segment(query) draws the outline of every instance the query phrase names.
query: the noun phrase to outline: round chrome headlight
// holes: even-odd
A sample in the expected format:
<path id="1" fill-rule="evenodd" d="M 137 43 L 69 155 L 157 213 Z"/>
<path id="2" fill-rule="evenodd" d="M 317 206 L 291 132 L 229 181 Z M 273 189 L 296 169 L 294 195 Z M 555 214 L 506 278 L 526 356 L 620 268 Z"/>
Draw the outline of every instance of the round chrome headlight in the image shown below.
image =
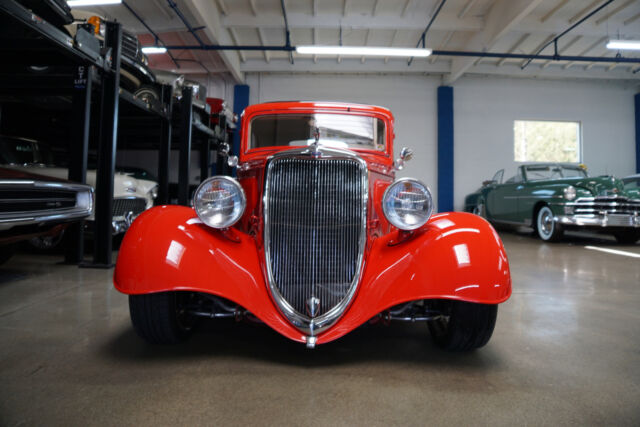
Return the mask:
<path id="1" fill-rule="evenodd" d="M 216 176 L 208 179 L 201 183 L 194 195 L 193 205 L 198 216 L 206 225 L 218 229 L 228 228 L 237 222 L 241 217 L 244 212 L 246 205 L 246 200 L 244 192 L 241 186 L 235 179 L 225 176 Z"/>
<path id="2" fill-rule="evenodd" d="M 564 198 L 570 201 L 576 198 L 577 193 L 575 187 L 570 185 L 564 189 Z"/>
<path id="3" fill-rule="evenodd" d="M 398 180 L 388 187 L 383 196 L 382 204 L 384 215 L 391 224 L 402 230 L 413 230 L 418 228 L 425 224 L 431 216 L 433 208 L 433 203 L 431 193 L 427 186 L 417 180 L 409 178 L 403 178 Z"/>

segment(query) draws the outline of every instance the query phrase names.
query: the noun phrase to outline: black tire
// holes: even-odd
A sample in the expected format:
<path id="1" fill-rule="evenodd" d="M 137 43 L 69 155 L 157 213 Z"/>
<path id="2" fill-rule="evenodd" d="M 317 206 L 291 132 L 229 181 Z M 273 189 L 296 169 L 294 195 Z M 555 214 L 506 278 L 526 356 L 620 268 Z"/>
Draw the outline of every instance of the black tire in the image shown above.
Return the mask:
<path id="1" fill-rule="evenodd" d="M 497 315 L 497 305 L 478 304 L 460 301 L 442 301 L 439 308 L 448 314 L 448 319 L 444 318 L 428 322 L 431 335 L 434 342 L 438 347 L 448 351 L 470 351 L 486 345 L 492 335 L 495 326 Z"/>
<path id="2" fill-rule="evenodd" d="M 14 250 L 13 246 L 7 245 L 3 246 L 0 246 L 0 265 L 1 265 L 7 262 L 13 255 L 14 254 Z"/>
<path id="3" fill-rule="evenodd" d="M 614 236 L 619 244 L 635 244 L 640 238 L 640 232 L 635 230 L 630 230 L 628 231 L 623 231 L 614 233 Z"/>
<path id="4" fill-rule="evenodd" d="M 185 314 L 182 309 L 185 298 L 190 294 L 183 292 L 164 292 L 155 294 L 129 295 L 129 302 L 130 314 L 133 326 L 138 335 L 152 344 L 175 344 L 183 341 L 189 337 L 193 329 L 195 319 Z"/>
<path id="5" fill-rule="evenodd" d="M 537 236 L 543 241 L 554 242 L 559 241 L 562 237 L 564 233 L 562 226 L 553 221 L 553 213 L 550 207 L 546 205 L 540 207 L 536 213 L 534 225 Z"/>
<path id="6" fill-rule="evenodd" d="M 134 92 L 134 98 L 138 99 L 142 101 L 153 108 L 158 109 L 161 107 L 160 95 L 157 89 L 151 86 L 143 85 Z"/>

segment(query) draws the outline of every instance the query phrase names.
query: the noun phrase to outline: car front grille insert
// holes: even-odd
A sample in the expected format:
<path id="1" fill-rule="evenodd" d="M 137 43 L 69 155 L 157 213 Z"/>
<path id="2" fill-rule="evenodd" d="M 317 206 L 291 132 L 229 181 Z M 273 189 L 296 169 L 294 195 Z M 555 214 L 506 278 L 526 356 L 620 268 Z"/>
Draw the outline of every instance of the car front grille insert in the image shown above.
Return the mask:
<path id="1" fill-rule="evenodd" d="M 629 199 L 625 197 L 598 197 L 594 198 L 582 198 L 578 199 L 573 203 L 567 204 L 575 207 L 575 214 L 590 215 L 609 215 L 613 214 L 618 215 L 640 215 L 640 200 Z"/>
<path id="2" fill-rule="evenodd" d="M 317 158 L 300 156 L 296 157 L 277 157 L 271 160 L 267 169 L 265 196 L 265 247 L 272 292 L 281 307 L 284 300 L 286 306 L 295 312 L 289 315 L 309 321 L 327 315 L 337 317 L 336 310 L 344 309 L 355 290 L 361 264 L 366 220 L 367 174 L 366 165 L 357 158 Z"/>
<path id="3" fill-rule="evenodd" d="M 140 214 L 145 210 L 146 206 L 146 199 L 142 198 L 115 198 L 113 201 L 113 218 L 120 218 L 127 217 L 131 213 L 134 217 Z"/>
<path id="4" fill-rule="evenodd" d="M 75 208 L 76 204 L 76 191 L 66 190 L 36 189 L 12 189 L 0 189 L 0 212 L 36 212 L 60 209 Z"/>

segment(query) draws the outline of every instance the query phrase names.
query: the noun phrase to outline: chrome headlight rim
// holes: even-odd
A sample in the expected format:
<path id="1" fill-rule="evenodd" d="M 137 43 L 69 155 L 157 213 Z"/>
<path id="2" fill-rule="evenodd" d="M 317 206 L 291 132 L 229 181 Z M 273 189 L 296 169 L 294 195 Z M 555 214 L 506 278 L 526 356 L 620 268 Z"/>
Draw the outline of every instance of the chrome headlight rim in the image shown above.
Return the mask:
<path id="1" fill-rule="evenodd" d="M 205 180 L 199 185 L 194 193 L 193 199 L 192 201 L 193 207 L 199 219 L 206 225 L 212 228 L 224 230 L 234 226 L 242 217 L 246 209 L 246 196 L 244 190 L 238 181 L 231 177 L 223 175 L 215 175 L 217 176 L 210 177 Z M 238 215 L 231 221 L 227 221 L 220 225 L 211 225 L 206 219 L 202 217 L 197 207 L 197 200 L 201 190 L 207 185 L 214 181 L 224 181 L 229 183 L 236 188 L 240 197 L 241 208 Z"/>
<path id="2" fill-rule="evenodd" d="M 424 183 L 417 179 L 409 177 L 405 177 L 397 179 L 386 188 L 381 201 L 383 212 L 386 219 L 395 227 L 404 231 L 413 231 L 420 228 L 426 224 L 432 216 L 434 207 L 432 194 L 430 188 Z M 404 224 L 396 224 L 392 219 L 385 202 L 390 191 L 397 185 L 405 182 L 410 182 L 418 185 L 426 190 L 425 194 L 428 198 L 429 202 L 429 207 L 428 214 L 423 222 L 408 226 Z"/>
<path id="3" fill-rule="evenodd" d="M 577 191 L 575 187 L 571 185 L 568 186 L 563 189 L 563 195 L 566 200 L 571 201 L 577 198 Z"/>

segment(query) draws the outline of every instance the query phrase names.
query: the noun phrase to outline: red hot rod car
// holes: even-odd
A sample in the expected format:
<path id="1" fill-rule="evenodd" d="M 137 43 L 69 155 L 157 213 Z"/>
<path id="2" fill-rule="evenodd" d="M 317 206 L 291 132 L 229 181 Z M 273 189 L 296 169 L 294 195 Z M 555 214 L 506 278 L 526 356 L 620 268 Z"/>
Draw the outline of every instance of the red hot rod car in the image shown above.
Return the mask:
<path id="1" fill-rule="evenodd" d="M 473 214 L 448 212 L 432 215 L 432 197 L 427 187 L 418 180 L 405 178 L 394 180 L 395 172 L 412 153 L 404 148 L 399 159 L 393 160 L 393 117 L 388 109 L 365 105 L 311 102 L 276 102 L 249 106 L 243 113 L 240 156 L 229 160 L 238 165 L 237 179 L 220 175 L 203 181 L 194 196 L 194 207 L 162 206 L 148 210 L 135 220 L 122 242 L 113 279 L 117 290 L 129 295 L 130 315 L 136 332 L 152 343 L 175 343 L 187 337 L 200 317 L 256 318 L 288 338 L 313 346 L 335 340 L 370 320 L 426 321 L 436 345 L 451 350 L 470 350 L 485 345 L 493 333 L 498 305 L 511 295 L 511 281 L 507 258 L 501 240 L 487 221 Z"/>

